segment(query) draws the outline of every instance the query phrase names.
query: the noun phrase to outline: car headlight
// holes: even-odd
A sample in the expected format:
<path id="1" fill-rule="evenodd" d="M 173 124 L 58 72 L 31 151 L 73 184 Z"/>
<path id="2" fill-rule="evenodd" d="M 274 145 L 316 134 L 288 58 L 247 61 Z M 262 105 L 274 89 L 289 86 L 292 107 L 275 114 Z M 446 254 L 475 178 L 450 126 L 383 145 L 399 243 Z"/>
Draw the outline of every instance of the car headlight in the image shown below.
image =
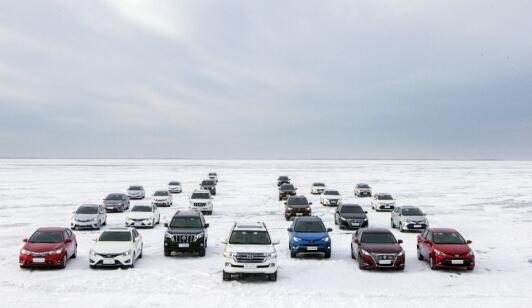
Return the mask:
<path id="1" fill-rule="evenodd" d="M 398 256 L 396 257 L 404 256 L 405 255 L 404 251 L 402 251 L 396 255 Z"/>
<path id="2" fill-rule="evenodd" d="M 298 242 L 296 241 L 301 241 L 302 239 L 297 237 L 293 237 L 293 241 Z"/>
<path id="3" fill-rule="evenodd" d="M 198 239 L 203 238 L 204 234 L 202 231 L 201 233 L 197 234 L 196 237 Z"/>
<path id="4" fill-rule="evenodd" d="M 123 253 L 122 252 L 122 256 L 127 256 L 131 254 L 131 250 L 129 250 Z"/>
<path id="5" fill-rule="evenodd" d="M 94 218 L 92 218 L 91 221 L 96 221 L 99 219 L 96 217 Z"/>
<path id="6" fill-rule="evenodd" d="M 468 256 L 474 256 L 473 250 L 470 250 L 467 255 Z"/>
<path id="7" fill-rule="evenodd" d="M 347 219 L 343 217 L 341 217 L 339 218 L 343 221 L 347 221 Z"/>
<path id="8" fill-rule="evenodd" d="M 30 255 L 30 251 L 23 249 L 21 249 L 20 253 L 26 255 Z"/>
<path id="9" fill-rule="evenodd" d="M 368 221 L 368 220 L 367 216 L 365 219 L 364 217 L 364 221 Z"/>
<path id="10" fill-rule="evenodd" d="M 277 257 L 277 253 L 275 252 L 271 252 L 266 255 L 270 258 L 276 258 Z"/>
<path id="11" fill-rule="evenodd" d="M 63 249 L 60 249 L 52 251 L 51 250 L 50 254 L 62 254 L 63 253 Z"/>
<path id="12" fill-rule="evenodd" d="M 91 249 L 89 254 L 91 258 L 92 257 L 95 257 L 96 255 L 95 251 Z"/>
<path id="13" fill-rule="evenodd" d="M 362 249 L 360 251 L 362 255 L 369 256 L 370 256 L 372 255 L 368 252 Z"/>
<path id="14" fill-rule="evenodd" d="M 169 239 L 173 239 L 173 234 L 167 233 L 165 233 L 165 238 Z"/>
<path id="15" fill-rule="evenodd" d="M 231 258 L 235 256 L 236 254 L 236 252 L 235 252 L 228 251 L 224 252 L 224 257 L 229 258 Z"/>
<path id="16" fill-rule="evenodd" d="M 329 241 L 329 237 L 328 236 L 321 239 L 321 240 L 325 242 L 328 242 Z"/>
<path id="17" fill-rule="evenodd" d="M 434 249 L 434 253 L 437 255 L 441 256 L 445 256 L 446 254 L 443 252 L 436 249 Z"/>

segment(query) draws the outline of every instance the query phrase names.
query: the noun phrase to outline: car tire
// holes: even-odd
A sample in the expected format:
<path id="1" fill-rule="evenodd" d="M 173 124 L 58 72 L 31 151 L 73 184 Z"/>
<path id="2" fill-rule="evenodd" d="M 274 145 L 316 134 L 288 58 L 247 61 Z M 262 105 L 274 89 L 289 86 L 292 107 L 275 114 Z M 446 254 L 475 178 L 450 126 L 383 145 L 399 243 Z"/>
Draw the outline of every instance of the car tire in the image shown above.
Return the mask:
<path id="1" fill-rule="evenodd" d="M 131 261 L 131 266 L 130 264 L 129 268 L 133 268 L 135 267 L 135 263 L 134 265 L 136 259 L 135 256 L 135 255 L 134 253 Z"/>
<path id="2" fill-rule="evenodd" d="M 272 274 L 269 274 L 268 276 L 268 280 L 271 281 L 277 281 L 277 271 Z"/>
<path id="3" fill-rule="evenodd" d="M 418 246 L 417 248 L 417 256 L 418 260 L 423 261 L 424 259 L 420 252 L 420 250 Z"/>
<path id="4" fill-rule="evenodd" d="M 395 227 L 393 220 L 393 219 L 390 220 L 391 224 L 391 228 L 394 229 Z"/>
<path id="5" fill-rule="evenodd" d="M 171 251 L 168 249 L 164 249 L 164 256 L 171 256 Z"/>
<path id="6" fill-rule="evenodd" d="M 138 255 L 138 259 L 141 259 L 143 256 L 143 247 L 142 245 L 139 256 Z"/>
<path id="7" fill-rule="evenodd" d="M 341 222 L 339 225 L 339 229 L 341 230 L 345 229 L 345 228 Z"/>
<path id="8" fill-rule="evenodd" d="M 331 256 L 331 252 L 325 252 L 324 257 L 324 258 L 329 259 Z"/>
<path id="9" fill-rule="evenodd" d="M 200 257 L 204 257 L 206 253 L 206 250 L 204 246 L 202 249 L 201 247 L 198 251 L 198 253 Z"/>
<path id="10" fill-rule="evenodd" d="M 403 225 L 400 221 L 399 226 L 398 228 L 400 232 L 404 232 Z"/>
<path id="11" fill-rule="evenodd" d="M 338 221 L 337 216 L 336 214 L 335 217 L 334 221 L 335 225 L 338 225 Z"/>
<path id="12" fill-rule="evenodd" d="M 59 267 L 62 269 L 64 269 L 66 267 L 67 259 L 67 254 L 66 251 L 63 257 L 62 261 Z"/>
<path id="13" fill-rule="evenodd" d="M 470 271 L 473 271 L 474 270 L 474 266 L 470 266 L 466 268 L 468 269 L 466 270 Z"/>
<path id="14" fill-rule="evenodd" d="M 429 256 L 429 265 L 431 270 L 435 270 L 437 269 L 435 264 L 434 262 L 434 258 L 431 256 Z"/>
<path id="15" fill-rule="evenodd" d="M 290 257 L 292 258 L 296 258 L 297 257 L 297 253 L 292 251 L 290 253 Z"/>
<path id="16" fill-rule="evenodd" d="M 351 257 L 352 259 L 356 259 L 356 257 L 354 253 L 354 251 L 351 245 Z"/>
<path id="17" fill-rule="evenodd" d="M 73 255 L 72 254 L 71 258 L 74 259 L 77 257 L 77 246 L 76 244 Z"/>
<path id="18" fill-rule="evenodd" d="M 358 264 L 358 268 L 361 270 L 365 270 L 365 268 L 360 261 L 359 259 Z"/>
<path id="19" fill-rule="evenodd" d="M 223 273 L 223 277 L 222 275 L 223 281 L 230 281 L 232 277 L 231 278 L 231 274 L 227 273 L 224 270 Z"/>

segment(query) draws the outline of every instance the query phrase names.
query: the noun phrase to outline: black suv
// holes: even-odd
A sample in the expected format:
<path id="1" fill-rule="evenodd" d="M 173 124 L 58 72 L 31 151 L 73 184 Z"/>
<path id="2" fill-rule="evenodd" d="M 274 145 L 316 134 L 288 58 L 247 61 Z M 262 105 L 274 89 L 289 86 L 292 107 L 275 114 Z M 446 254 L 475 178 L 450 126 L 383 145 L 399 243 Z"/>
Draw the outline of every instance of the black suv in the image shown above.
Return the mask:
<path id="1" fill-rule="evenodd" d="M 311 208 L 310 206 L 312 203 L 308 201 L 306 197 L 301 195 L 302 196 L 290 196 L 285 203 L 285 217 L 288 222 L 292 217 L 297 216 L 311 216 Z"/>
<path id="2" fill-rule="evenodd" d="M 287 176 L 279 176 L 277 180 L 277 186 L 281 186 L 283 184 L 290 184 L 290 180 L 291 181 L 289 177 Z"/>
<path id="3" fill-rule="evenodd" d="M 335 215 L 335 224 L 339 226 L 341 230 L 345 228 L 350 229 L 356 229 L 361 228 L 368 227 L 369 222 L 367 216 L 367 211 L 364 211 L 360 205 L 354 204 L 341 204 L 336 208 Z"/>
<path id="4" fill-rule="evenodd" d="M 203 180 L 200 185 L 200 189 L 202 189 L 209 190 L 209 191 L 213 196 L 216 195 L 216 183 L 214 180 L 206 179 L 207 180 Z"/>
<path id="5" fill-rule="evenodd" d="M 171 256 L 172 251 L 179 252 L 198 252 L 200 257 L 206 256 L 205 255 L 207 244 L 207 228 L 210 226 L 205 221 L 203 214 L 197 211 L 177 211 L 174 215 L 169 223 L 165 223 L 166 230 L 164 240 L 164 252 L 165 256 Z"/>
<path id="6" fill-rule="evenodd" d="M 291 184 L 282 184 L 279 188 L 279 201 L 283 200 L 289 197 L 290 196 L 295 196 L 297 188 L 293 187 L 295 186 Z"/>

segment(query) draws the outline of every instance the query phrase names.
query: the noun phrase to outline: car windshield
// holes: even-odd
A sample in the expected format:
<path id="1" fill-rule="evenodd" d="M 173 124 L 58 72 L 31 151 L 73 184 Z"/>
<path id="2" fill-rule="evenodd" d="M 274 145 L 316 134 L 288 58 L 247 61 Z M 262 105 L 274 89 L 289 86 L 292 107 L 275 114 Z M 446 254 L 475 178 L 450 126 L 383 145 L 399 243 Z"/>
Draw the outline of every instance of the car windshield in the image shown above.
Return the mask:
<path id="1" fill-rule="evenodd" d="M 284 184 L 281 186 L 281 190 L 294 190 L 294 186 L 290 184 Z"/>
<path id="2" fill-rule="evenodd" d="M 171 221 L 169 226 L 172 228 L 202 228 L 202 223 L 200 218 L 198 217 L 174 217 Z"/>
<path id="3" fill-rule="evenodd" d="M 205 180 L 204 182 L 203 180 L 201 185 L 204 186 L 211 186 L 215 185 L 213 181 L 209 181 Z"/>
<path id="4" fill-rule="evenodd" d="M 390 195 L 378 195 L 378 200 L 393 200 L 392 196 Z"/>
<path id="5" fill-rule="evenodd" d="M 106 231 L 101 234 L 98 240 L 99 241 L 131 241 L 131 233 L 128 231 Z"/>
<path id="6" fill-rule="evenodd" d="M 122 195 L 120 194 L 111 194 L 107 196 L 106 200 L 122 200 Z"/>
<path id="7" fill-rule="evenodd" d="M 280 180 L 288 180 L 288 177 L 286 176 L 281 176 L 277 179 Z"/>
<path id="8" fill-rule="evenodd" d="M 395 244 L 396 240 L 392 233 L 384 232 L 365 232 L 362 234 L 361 241 L 362 243 L 366 243 L 385 244 Z"/>
<path id="9" fill-rule="evenodd" d="M 191 199 L 208 199 L 210 198 L 210 194 L 208 193 L 193 193 L 191 197 Z"/>
<path id="10" fill-rule="evenodd" d="M 466 242 L 460 234 L 456 232 L 451 232 L 439 233 L 435 232 L 434 234 L 433 232 L 433 239 L 434 243 L 439 244 L 465 244 Z"/>
<path id="11" fill-rule="evenodd" d="M 98 212 L 98 207 L 94 206 L 81 206 L 77 209 L 76 214 L 97 214 Z"/>
<path id="12" fill-rule="evenodd" d="M 154 194 L 154 196 L 168 196 L 168 192 L 166 191 L 156 191 Z"/>
<path id="13" fill-rule="evenodd" d="M 58 243 L 63 241 L 63 232 L 61 231 L 55 231 L 47 232 L 41 231 L 37 231 L 29 238 L 28 242 L 33 243 Z"/>
<path id="14" fill-rule="evenodd" d="M 360 188 L 369 188 L 369 185 L 365 184 L 358 184 L 357 187 Z"/>
<path id="15" fill-rule="evenodd" d="M 240 230 L 236 230 L 232 232 L 229 240 L 229 244 L 239 244 L 262 245 L 267 245 L 271 244 L 270 236 L 267 231 L 256 231 Z"/>
<path id="16" fill-rule="evenodd" d="M 142 187 L 140 186 L 130 186 L 128 190 L 142 190 Z"/>
<path id="17" fill-rule="evenodd" d="M 341 211 L 341 213 L 349 213 L 364 214 L 364 213 L 363 209 L 359 206 L 342 206 Z"/>
<path id="18" fill-rule="evenodd" d="M 326 232 L 325 226 L 324 225 L 322 221 L 317 220 L 313 220 L 311 221 L 298 221 L 295 226 L 294 231 L 297 232 L 311 232 L 309 233 L 315 232 L 313 233 L 322 232 Z"/>
<path id="19" fill-rule="evenodd" d="M 416 208 L 403 208 L 402 211 L 402 215 L 407 216 L 422 216 L 424 215 L 422 211 L 420 209 Z"/>
<path id="20" fill-rule="evenodd" d="M 339 195 L 339 193 L 340 192 L 331 190 L 330 191 L 326 191 L 325 190 L 324 195 Z"/>
<path id="21" fill-rule="evenodd" d="M 169 185 L 180 185 L 180 182 L 170 182 Z"/>
<path id="22" fill-rule="evenodd" d="M 152 207 L 148 205 L 137 205 L 132 207 L 131 212 L 152 212 Z"/>
<path id="23" fill-rule="evenodd" d="M 319 187 L 323 187 L 326 185 L 323 183 L 314 183 L 313 186 Z"/>
<path id="24" fill-rule="evenodd" d="M 209 173 L 209 176 L 215 176 L 218 174 L 214 173 Z"/>
<path id="25" fill-rule="evenodd" d="M 308 200 L 305 198 L 307 197 L 290 197 L 287 201 L 287 203 L 288 205 L 296 207 L 301 206 L 307 206 L 308 204 Z"/>

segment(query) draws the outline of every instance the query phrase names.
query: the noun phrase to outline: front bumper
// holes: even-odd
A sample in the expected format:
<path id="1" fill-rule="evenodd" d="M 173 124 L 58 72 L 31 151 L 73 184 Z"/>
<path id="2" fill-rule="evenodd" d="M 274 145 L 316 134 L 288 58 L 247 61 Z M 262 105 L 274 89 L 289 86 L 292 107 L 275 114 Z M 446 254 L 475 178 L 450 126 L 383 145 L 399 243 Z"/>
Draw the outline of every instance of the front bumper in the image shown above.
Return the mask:
<path id="1" fill-rule="evenodd" d="M 98 221 L 92 221 L 84 222 L 73 220 L 72 220 L 70 224 L 71 225 L 71 229 L 98 229 Z"/>
<path id="2" fill-rule="evenodd" d="M 129 220 L 129 219 L 125 221 L 125 226 L 128 227 L 154 227 L 154 224 L 152 219 L 136 220 Z"/>
<path id="3" fill-rule="evenodd" d="M 128 197 L 131 199 L 143 199 L 145 196 L 141 193 L 128 193 Z"/>
<path id="4" fill-rule="evenodd" d="M 46 267 L 63 267 L 63 261 L 64 253 L 61 254 L 57 254 L 41 257 L 34 256 L 22 254 L 19 255 L 19 264 L 21 268 L 41 267 L 45 268 Z"/>
<path id="5" fill-rule="evenodd" d="M 162 206 L 168 206 L 172 205 L 172 201 L 170 200 L 153 200 L 152 203 L 153 205 Z"/>
<path id="6" fill-rule="evenodd" d="M 208 211 L 212 211 L 213 209 L 213 205 L 212 203 L 198 202 L 191 202 L 189 205 L 189 209 L 205 212 Z"/>
<path id="7" fill-rule="evenodd" d="M 268 258 L 262 263 L 240 263 L 236 262 L 233 258 L 224 257 L 224 266 L 223 270 L 227 273 L 234 274 L 274 274 L 277 270 L 277 265 L 276 258 Z"/>
<path id="8" fill-rule="evenodd" d="M 89 259 L 89 263 L 91 267 L 117 267 L 130 266 L 134 262 L 132 254 L 126 256 L 122 254 L 117 255 L 115 254 L 93 254 L 95 255 L 90 255 Z"/>
<path id="9" fill-rule="evenodd" d="M 285 211 L 285 218 L 288 219 L 295 217 L 304 216 L 311 216 L 312 212 L 310 210 L 308 211 Z"/>
<path id="10" fill-rule="evenodd" d="M 402 227 L 404 231 L 418 231 L 427 229 L 429 227 L 428 223 L 422 222 L 424 223 L 410 222 L 404 222 L 404 221 L 400 223 L 402 223 Z"/>
<path id="11" fill-rule="evenodd" d="M 325 205 L 334 206 L 338 206 L 341 202 L 341 200 L 337 199 L 323 199 L 323 204 Z"/>
<path id="12" fill-rule="evenodd" d="M 361 266 L 366 269 L 404 269 L 405 265 L 405 256 L 404 254 L 400 256 L 395 255 L 392 259 L 389 258 L 382 261 L 380 255 L 390 255 L 388 254 L 378 254 L 364 255 L 360 254 L 357 262 L 361 262 Z"/>
<path id="13" fill-rule="evenodd" d="M 179 243 L 165 239 L 164 243 L 164 247 L 165 251 L 172 252 L 196 252 L 205 247 L 204 246 L 203 238 L 200 239 L 192 242 L 184 243 Z"/>
<path id="14" fill-rule="evenodd" d="M 372 195 L 371 191 L 355 191 L 355 195 L 360 196 L 371 197 Z"/>
<path id="15" fill-rule="evenodd" d="M 441 269 L 464 268 L 474 268 L 475 264 L 475 257 L 473 256 L 462 257 L 462 256 L 457 257 L 450 255 L 440 256 L 436 255 L 433 256 L 434 260 L 434 264 L 437 269 Z"/>
<path id="16" fill-rule="evenodd" d="M 328 242 L 319 241 L 319 243 L 301 240 L 300 241 L 294 242 L 292 245 L 291 253 L 292 252 L 297 254 L 301 253 L 302 254 L 320 254 L 331 253 L 331 245 L 330 241 Z"/>
<path id="17" fill-rule="evenodd" d="M 394 210 L 395 208 L 395 204 L 377 204 L 376 209 L 379 211 L 390 211 L 390 212 Z"/>

